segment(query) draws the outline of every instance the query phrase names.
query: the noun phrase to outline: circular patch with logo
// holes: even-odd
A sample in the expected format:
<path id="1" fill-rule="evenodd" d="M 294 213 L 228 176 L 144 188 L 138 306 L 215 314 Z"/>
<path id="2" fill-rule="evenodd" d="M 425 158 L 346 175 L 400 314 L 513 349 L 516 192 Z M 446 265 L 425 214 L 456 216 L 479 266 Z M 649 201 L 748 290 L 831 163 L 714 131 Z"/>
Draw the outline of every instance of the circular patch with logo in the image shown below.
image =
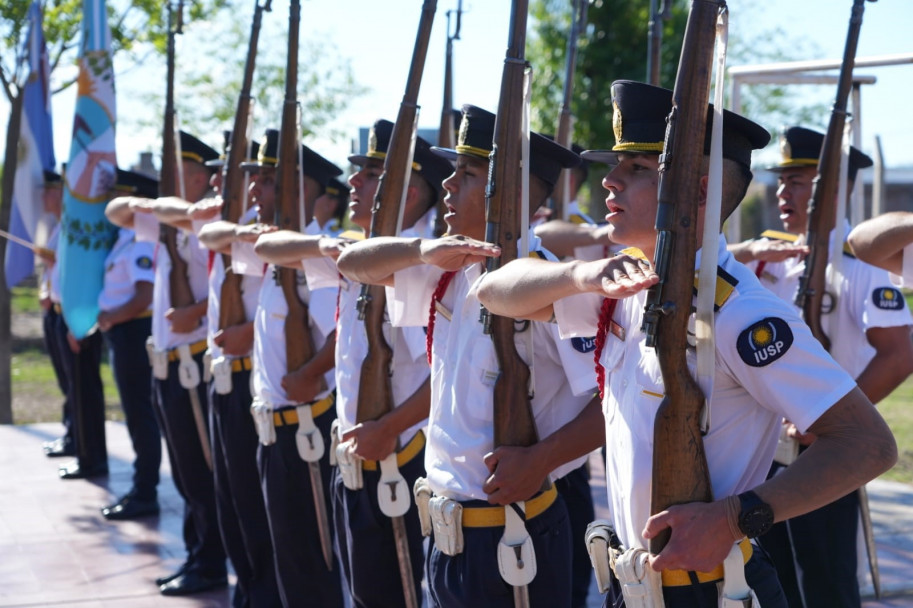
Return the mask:
<path id="1" fill-rule="evenodd" d="M 575 337 L 571 339 L 571 343 L 574 349 L 581 353 L 587 353 L 592 352 L 596 349 L 595 337 Z"/>
<path id="2" fill-rule="evenodd" d="M 793 343 L 793 334 L 787 323 L 783 319 L 768 317 L 750 326 L 741 333 L 737 340 L 737 349 L 742 360 L 749 366 L 760 367 L 768 365 L 783 356 Z"/>
<path id="3" fill-rule="evenodd" d="M 904 302 L 903 297 L 899 290 L 889 287 L 880 287 L 873 290 L 872 299 L 877 308 L 888 310 L 899 310 L 903 308 Z"/>
<path id="4" fill-rule="evenodd" d="M 148 269 L 152 268 L 153 264 L 152 259 L 148 256 L 142 256 L 136 259 L 136 265 L 140 268 L 144 269 Z"/>

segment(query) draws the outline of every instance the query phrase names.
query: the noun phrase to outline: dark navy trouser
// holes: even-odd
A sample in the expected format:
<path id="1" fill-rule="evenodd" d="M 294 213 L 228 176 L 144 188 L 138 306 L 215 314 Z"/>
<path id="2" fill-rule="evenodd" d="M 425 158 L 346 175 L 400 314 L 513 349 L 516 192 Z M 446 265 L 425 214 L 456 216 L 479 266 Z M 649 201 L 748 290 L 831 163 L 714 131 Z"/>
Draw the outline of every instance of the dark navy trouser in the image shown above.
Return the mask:
<path id="1" fill-rule="evenodd" d="M 337 548 L 346 586 L 356 608 L 402 608 L 405 603 L 391 519 L 381 512 L 377 496 L 380 471 L 363 471 L 364 484 L 362 490 L 350 490 L 345 487 L 338 469 L 334 469 L 333 494 L 334 521 L 336 530 Z M 411 503 L 409 511 L 403 516 L 407 534 L 415 595 L 421 602 L 422 595 L 421 584 L 424 563 L 423 540 L 418 514 L 412 491 L 416 479 L 424 475 L 424 448 L 399 470 L 405 479 Z"/>
<path id="2" fill-rule="evenodd" d="M 281 602 L 277 585 L 272 546 L 257 466 L 257 453 L 258 439 L 251 413 L 250 370 L 243 370 L 232 373 L 232 392 L 224 395 L 217 393 L 212 382 L 209 387 L 210 409 L 210 426 L 216 503 L 219 528 L 223 544 L 238 578 L 232 605 L 237 608 L 249 606 L 255 608 L 280 606 Z"/>
<path id="3" fill-rule="evenodd" d="M 61 421 L 65 428 L 64 440 L 68 442 L 73 441 L 71 406 L 68 395 L 69 391 L 69 383 L 63 359 L 69 353 L 69 349 L 65 352 L 61 351 L 61 345 L 58 335 L 59 329 L 58 320 L 59 314 L 52 306 L 45 311 L 42 318 L 43 340 L 54 370 L 58 386 L 64 398 L 62 405 L 62 416 Z"/>
<path id="4" fill-rule="evenodd" d="M 268 516 L 271 537 L 273 544 L 278 583 L 283 604 L 287 608 L 305 606 L 316 608 L 340 608 L 344 605 L 338 564 L 334 555 L 332 571 L 328 570 L 322 553 L 308 463 L 300 458 L 295 440 L 298 424 L 276 427 L 276 442 L 268 447 L 259 443 L 257 455 L 262 489 Z M 330 426 L 335 416 L 335 408 L 331 409 L 316 418 L 315 423 L 323 436 L 327 451 L 319 463 L 327 515 L 331 519 L 330 484 L 332 471 L 329 464 Z M 330 532 L 332 537 L 332 520 L 329 520 Z"/>
<path id="5" fill-rule="evenodd" d="M 67 337 L 69 331 L 62 314 L 56 318 L 56 335 L 63 365 L 68 382 L 68 391 L 67 402 L 70 406 L 71 427 L 80 468 L 89 469 L 107 465 L 107 455 L 105 429 L 105 405 L 103 387 L 100 375 L 100 367 L 103 350 L 103 337 L 97 331 L 79 341 L 81 351 L 77 354 L 71 351 Z"/>
<path id="6" fill-rule="evenodd" d="M 188 569 L 210 578 L 220 578 L 226 575 L 225 553 L 218 530 L 213 479 L 213 475 L 206 462 L 193 414 L 188 390 L 182 387 L 178 375 L 179 360 L 168 364 L 168 377 L 164 380 L 154 379 L 154 402 L 158 409 L 160 428 L 166 440 L 175 486 L 185 502 L 183 535 L 188 554 L 186 565 Z M 205 386 L 202 382 L 195 388 L 203 413 L 204 424 L 208 417 L 208 403 Z M 199 353 L 192 358 L 201 369 L 203 354 Z"/>
<path id="7" fill-rule="evenodd" d="M 497 548 L 504 531 L 504 527 L 476 528 L 464 527 L 464 552 L 455 556 L 445 555 L 435 547 L 432 534 L 426 564 L 431 606 L 445 608 L 514 608 L 513 588 L 501 578 L 497 561 Z M 571 601 L 571 535 L 568 513 L 560 493 L 553 504 L 542 513 L 526 522 L 526 528 L 533 541 L 537 564 L 537 575 L 528 588 L 531 608 L 559 608 L 569 606 Z M 483 501 L 463 502 L 464 507 L 493 506 Z"/>
<path id="8" fill-rule="evenodd" d="M 770 555 L 776 568 L 791 608 L 859 608 L 861 601 L 857 575 L 857 559 L 856 546 L 859 511 L 858 495 L 855 491 L 814 511 L 787 521 L 775 524 L 771 531 L 759 538 L 761 544 Z M 783 466 L 774 462 L 770 476 Z"/>
<path id="9" fill-rule="evenodd" d="M 109 360 L 118 389 L 128 431 L 135 454 L 132 492 L 139 498 L 145 500 L 156 500 L 162 455 L 161 435 L 152 404 L 152 377 L 145 343 L 151 332 L 151 317 L 134 319 L 114 326 L 103 334 L 109 350 Z"/>

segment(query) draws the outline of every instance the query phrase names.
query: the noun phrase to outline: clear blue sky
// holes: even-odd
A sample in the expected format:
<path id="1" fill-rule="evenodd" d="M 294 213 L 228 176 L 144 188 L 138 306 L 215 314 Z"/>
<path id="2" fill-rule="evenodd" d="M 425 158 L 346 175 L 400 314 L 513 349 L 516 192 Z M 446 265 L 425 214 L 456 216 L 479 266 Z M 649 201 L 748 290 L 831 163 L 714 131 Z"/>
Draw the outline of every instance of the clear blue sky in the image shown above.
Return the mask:
<path id="1" fill-rule="evenodd" d="M 395 118 L 404 91 L 407 68 L 412 53 L 422 0 L 345 0 L 303 0 L 301 36 L 331 41 L 342 56 L 350 58 L 358 81 L 371 91 L 353 103 L 334 125 L 354 135 L 356 127 L 368 125 L 379 116 Z M 816 56 L 795 59 L 836 59 L 842 56 L 852 0 L 768 0 L 762 4 L 751 0 L 729 0 L 733 29 L 747 30 L 749 22 L 760 32 L 781 28 L 786 35 L 776 41 L 789 54 L 799 40 L 819 49 Z M 465 0 L 462 39 L 455 43 L 454 104 L 469 102 L 495 110 L 508 28 L 509 4 L 506 0 Z M 878 78 L 876 85 L 863 89 L 863 148 L 871 151 L 873 134 L 880 134 L 887 164 L 913 166 L 913 121 L 909 105 L 913 88 L 913 64 L 862 71 Z M 909 28 L 913 21 L 913 0 L 885 0 L 867 3 L 857 57 L 913 52 Z M 455 9 L 457 0 L 439 0 L 419 101 L 423 108 L 419 125 L 437 128 L 441 106 L 445 41 L 445 11 Z M 145 85 L 143 70 L 133 70 L 118 80 L 120 128 L 117 151 L 122 163 L 132 162 L 140 150 L 157 150 L 157 130 L 139 131 L 128 129 L 129 118 L 147 110 L 124 96 L 124 92 Z M 67 156 L 75 90 L 58 95 L 54 103 L 55 141 L 58 161 Z M 273 12 L 266 15 L 261 45 L 272 45 L 273 52 L 284 54 L 287 3 L 275 0 Z M 348 150 L 348 142 L 319 142 L 313 146 L 342 165 Z M 246 2 L 236 14 L 248 28 L 251 2 Z M 831 88 L 810 87 L 809 94 L 833 99 Z M 9 106 L 0 106 L 0 129 L 5 129 Z"/>

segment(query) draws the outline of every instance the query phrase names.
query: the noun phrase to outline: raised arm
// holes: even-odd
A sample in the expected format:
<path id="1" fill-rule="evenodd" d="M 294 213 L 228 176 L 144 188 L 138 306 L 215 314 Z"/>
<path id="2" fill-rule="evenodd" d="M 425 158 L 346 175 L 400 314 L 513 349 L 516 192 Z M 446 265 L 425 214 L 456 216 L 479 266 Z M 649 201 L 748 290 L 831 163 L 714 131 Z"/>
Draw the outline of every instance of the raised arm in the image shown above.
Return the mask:
<path id="1" fill-rule="evenodd" d="M 218 253 L 231 254 L 231 244 L 235 240 L 237 223 L 221 220 L 204 225 L 198 235 L 200 242 L 207 248 Z"/>
<path id="2" fill-rule="evenodd" d="M 320 235 L 307 235 L 300 232 L 288 230 L 279 230 L 274 232 L 261 235 L 257 239 L 254 250 L 259 257 L 268 263 L 284 266 L 299 268 L 302 259 L 318 257 L 323 256 L 320 245 L 321 241 L 328 238 Z M 329 240 L 336 241 L 340 239 L 331 239 Z"/>
<path id="3" fill-rule="evenodd" d="M 791 257 L 800 257 L 808 254 L 808 247 L 778 240 L 761 238 L 748 240 L 738 243 L 728 245 L 728 250 L 732 253 L 736 260 L 744 264 L 756 261 L 762 261 L 774 263 L 783 261 Z"/>
<path id="4" fill-rule="evenodd" d="M 563 220 L 552 220 L 536 227 L 535 233 L 542 241 L 543 246 L 560 258 L 573 257 L 576 248 L 597 245 L 607 246 L 612 244 L 606 229 L 588 224 L 577 224 Z"/>
<path id="5" fill-rule="evenodd" d="M 854 228 L 849 235 L 848 241 L 855 254 L 860 260 L 887 270 L 898 275 L 903 274 L 903 250 L 908 244 L 913 243 L 913 213 L 904 211 L 886 213 L 874 218 L 864 221 Z"/>
<path id="6" fill-rule="evenodd" d="M 130 204 L 136 201 L 145 201 L 149 202 L 149 199 L 138 199 L 135 197 L 116 197 L 106 204 L 105 210 L 105 214 L 108 220 L 119 227 L 132 229 L 134 226 L 134 218 L 135 208 Z"/>
<path id="7" fill-rule="evenodd" d="M 337 261 L 338 270 L 349 279 L 360 283 L 392 285 L 394 273 L 405 268 L 422 264 L 431 264 L 447 270 L 456 270 L 474 263 L 482 262 L 485 258 L 500 255 L 500 249 L 491 244 L 461 236 L 448 236 L 437 239 L 405 238 L 397 237 L 376 237 L 350 245 L 342 253 Z"/>
<path id="8" fill-rule="evenodd" d="M 152 206 L 152 211 L 159 222 L 167 224 L 183 230 L 192 231 L 192 223 L 190 213 L 192 207 L 192 203 L 178 197 L 172 196 L 155 199 Z"/>
<path id="9" fill-rule="evenodd" d="M 592 292 L 615 298 L 627 297 L 647 288 L 658 280 L 649 263 L 639 258 L 622 254 L 614 257 L 588 262 L 574 261 L 562 263 L 533 258 L 520 258 L 487 275 L 481 280 L 477 294 L 480 301 L 492 313 L 504 316 L 544 321 L 550 320 L 554 314 L 553 303 L 557 300 L 580 293 Z"/>

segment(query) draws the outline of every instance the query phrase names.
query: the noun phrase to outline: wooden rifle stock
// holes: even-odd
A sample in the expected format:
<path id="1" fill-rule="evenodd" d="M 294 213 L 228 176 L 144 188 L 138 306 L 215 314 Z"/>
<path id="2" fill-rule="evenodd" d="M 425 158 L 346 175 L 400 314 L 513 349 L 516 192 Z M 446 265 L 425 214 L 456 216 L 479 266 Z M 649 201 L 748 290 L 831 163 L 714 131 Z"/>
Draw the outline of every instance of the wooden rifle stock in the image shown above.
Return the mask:
<path id="1" fill-rule="evenodd" d="M 418 109 L 417 102 L 436 6 L 436 0 L 424 0 L 405 93 L 392 132 L 382 174 L 379 181 L 373 205 L 370 236 L 395 236 L 398 232 L 405 192 L 408 187 L 407 174 L 412 162 L 414 126 Z M 361 372 L 356 415 L 356 422 L 378 419 L 394 407 L 391 374 L 393 353 L 383 334 L 386 295 L 384 286 L 363 284 L 358 304 L 359 318 L 364 320 L 367 336 L 368 350 Z"/>
<path id="2" fill-rule="evenodd" d="M 182 33 L 182 19 L 183 1 L 178 2 L 177 15 L 168 1 L 169 29 L 167 52 L 166 103 L 164 115 L 162 161 L 159 188 L 160 196 L 174 196 L 178 193 L 177 174 L 177 163 L 182 161 L 177 158 L 176 147 L 174 92 L 175 68 L 175 36 Z M 173 308 L 179 308 L 191 305 L 195 302 L 188 276 L 188 264 L 179 254 L 177 243 L 177 228 L 161 223 L 160 228 L 160 240 L 167 252 L 170 259 L 171 267 L 169 274 L 170 303 Z"/>
<path id="3" fill-rule="evenodd" d="M 521 232 L 519 203 L 522 186 L 521 163 L 522 124 L 524 87 L 526 29 L 528 14 L 528 0 L 513 0 L 511 9 L 509 41 L 503 69 L 499 101 L 495 122 L 493 148 L 491 153 L 486 198 L 487 215 L 486 240 L 499 246 L 502 252 L 500 258 L 488 258 L 487 271 L 492 271 L 517 257 Z M 516 350 L 514 319 L 488 313 L 483 308 L 483 318 L 487 333 L 491 334 L 499 364 L 500 372 L 494 388 L 494 446 L 530 446 L 538 441 L 538 434 L 531 407 L 530 388 L 530 370 Z"/>
<path id="4" fill-rule="evenodd" d="M 442 148 L 454 149 L 456 142 L 453 113 L 453 70 L 452 65 L 453 41 L 460 39 L 462 0 L 459 0 L 456 12 L 456 25 L 451 35 L 450 18 L 452 11 L 446 11 L 447 23 L 447 35 L 442 109 L 438 135 L 438 146 Z M 448 213 L 443 201 L 447 193 L 442 191 L 440 198 L 436 203 L 435 234 L 439 236 L 448 231 L 444 216 Z"/>
<path id="5" fill-rule="evenodd" d="M 651 513 L 656 514 L 673 505 L 699 501 L 711 501 L 713 496 L 700 427 L 700 416 L 705 403 L 704 395 L 688 368 L 686 357 L 688 324 L 693 296 L 698 204 L 717 16 L 725 4 L 722 0 L 692 0 L 673 96 L 673 102 L 659 168 L 658 206 L 656 226 L 658 232 L 654 264 L 660 280 L 648 293 L 643 324 L 648 346 L 655 346 L 666 392 L 655 416 Z M 669 529 L 649 542 L 650 553 L 658 554 L 669 540 Z"/>
<path id="6" fill-rule="evenodd" d="M 572 14 L 571 27 L 568 37 L 566 57 L 566 67 L 562 106 L 555 136 L 555 141 L 567 149 L 572 149 L 572 113 L 570 105 L 573 93 L 574 76 L 576 68 L 578 41 L 581 27 L 585 28 L 586 22 L 587 2 L 583 0 L 572 0 Z M 552 195 L 553 212 L 552 219 L 567 219 L 566 207 L 572 195 L 569 188 L 570 169 L 562 169 L 560 173 Z"/>
<path id="7" fill-rule="evenodd" d="M 245 159 L 248 146 L 247 135 L 247 128 L 252 97 L 251 92 L 260 29 L 262 18 L 262 12 L 271 10 L 271 0 L 266 0 L 265 5 L 261 5 L 259 0 L 255 0 L 255 7 L 241 90 L 239 97 L 229 145 L 222 171 L 222 219 L 234 223 L 238 223 L 242 214 L 244 198 L 244 175 L 240 165 Z M 242 324 L 247 320 L 244 308 L 241 290 L 242 277 L 233 272 L 230 254 L 221 254 L 225 277 L 220 292 L 220 307 L 219 330 Z"/>
<path id="8" fill-rule="evenodd" d="M 806 241 L 809 251 L 800 280 L 795 302 L 802 310 L 804 319 L 815 336 L 828 351 L 831 345 L 829 338 L 824 333 L 821 321 L 821 308 L 826 288 L 826 271 L 828 263 L 830 233 L 835 229 L 837 221 L 836 215 L 842 141 L 846 119 L 847 99 L 852 86 L 853 68 L 864 9 L 864 0 L 854 0 L 840 73 L 837 92 L 828 127 L 822 146 L 817 175 L 814 180 L 812 196 L 809 202 Z"/>
<path id="9" fill-rule="evenodd" d="M 288 50 L 286 74 L 286 88 L 279 139 L 276 175 L 276 224 L 283 229 L 300 231 L 302 227 L 298 203 L 299 197 L 297 115 L 297 84 L 300 8 L 300 0 L 290 0 Z M 285 322 L 285 338 L 287 358 L 287 371 L 296 371 L 313 358 L 315 351 L 308 321 L 308 306 L 300 298 L 298 292 L 298 273 L 295 269 L 276 266 L 277 278 L 288 306 L 288 312 Z"/>

